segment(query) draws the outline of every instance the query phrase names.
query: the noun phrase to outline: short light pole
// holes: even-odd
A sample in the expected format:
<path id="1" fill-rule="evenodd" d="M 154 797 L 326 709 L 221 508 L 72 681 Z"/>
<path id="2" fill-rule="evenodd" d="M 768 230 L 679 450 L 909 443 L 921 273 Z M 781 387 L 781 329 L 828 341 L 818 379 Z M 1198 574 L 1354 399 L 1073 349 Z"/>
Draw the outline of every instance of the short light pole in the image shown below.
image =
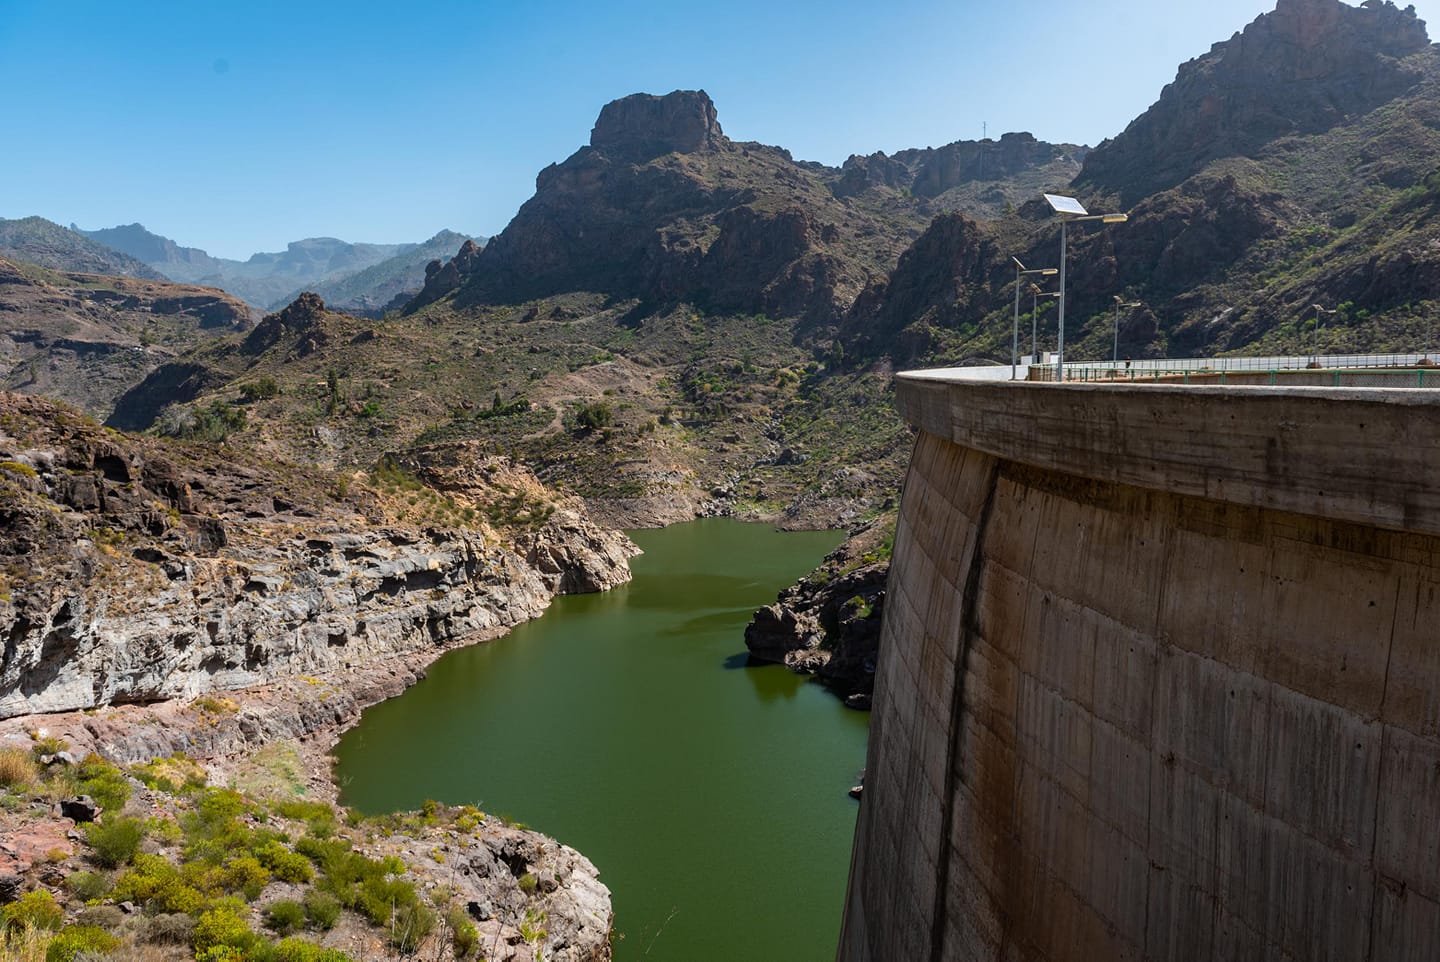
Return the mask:
<path id="1" fill-rule="evenodd" d="M 1030 287 L 1032 298 L 1032 363 L 1038 363 L 1039 358 L 1038 347 L 1038 297 L 1057 297 L 1059 292 L 1043 292 L 1038 285 L 1032 283 Z"/>
<path id="2" fill-rule="evenodd" d="M 1334 315 L 1338 309 L 1330 309 L 1328 310 L 1317 304 L 1312 304 L 1311 307 L 1316 312 L 1312 359 L 1308 367 L 1313 368 L 1321 368 L 1318 358 L 1318 341 L 1323 315 L 1328 314 Z"/>
<path id="3" fill-rule="evenodd" d="M 1121 308 L 1130 309 L 1141 306 L 1141 302 L 1124 302 L 1122 296 L 1114 295 L 1115 314 L 1114 319 L 1112 361 L 1112 379 L 1118 370 L 1118 327 Z"/>
<path id="4" fill-rule="evenodd" d="M 1061 195 L 1043 194 L 1044 198 L 1061 217 L 1061 233 L 1059 283 L 1059 307 L 1056 370 L 1056 382 L 1063 382 L 1066 272 L 1067 227 L 1069 222 L 1088 221 L 1100 221 L 1105 224 L 1125 223 L 1129 216 L 1123 213 L 1105 214 L 1089 214 L 1077 199 Z"/>
<path id="5" fill-rule="evenodd" d="M 1035 269 L 1027 269 L 1017 257 L 1012 256 L 1012 261 L 1016 267 L 1016 278 L 1014 304 L 1014 318 L 1012 334 L 1012 380 L 1016 379 L 1018 368 L 1018 329 L 1021 286 L 1023 277 L 1032 275 L 1051 276 L 1057 273 L 1057 269 L 1053 268 Z"/>

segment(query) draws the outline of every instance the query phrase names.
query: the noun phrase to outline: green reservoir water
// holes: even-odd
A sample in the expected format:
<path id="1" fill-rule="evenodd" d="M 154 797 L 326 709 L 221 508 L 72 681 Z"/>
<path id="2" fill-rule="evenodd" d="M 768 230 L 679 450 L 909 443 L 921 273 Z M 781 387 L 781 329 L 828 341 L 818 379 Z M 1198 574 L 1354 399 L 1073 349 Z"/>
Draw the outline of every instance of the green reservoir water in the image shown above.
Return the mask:
<path id="1" fill-rule="evenodd" d="M 837 532 L 786 533 L 726 520 L 707 520 L 631 534 L 646 553 L 632 560 L 634 582 L 604 594 L 558 598 L 543 617 L 494 642 L 449 653 L 406 694 L 370 709 L 335 749 L 344 802 L 368 813 L 417 808 L 427 798 L 506 814 L 581 850 L 594 861 L 614 897 L 619 962 L 804 962 L 834 958 L 857 804 L 845 794 L 864 762 L 868 714 L 848 710 L 821 688 L 779 666 L 747 667 L 742 633 L 752 611 L 809 570 L 842 538 Z"/>

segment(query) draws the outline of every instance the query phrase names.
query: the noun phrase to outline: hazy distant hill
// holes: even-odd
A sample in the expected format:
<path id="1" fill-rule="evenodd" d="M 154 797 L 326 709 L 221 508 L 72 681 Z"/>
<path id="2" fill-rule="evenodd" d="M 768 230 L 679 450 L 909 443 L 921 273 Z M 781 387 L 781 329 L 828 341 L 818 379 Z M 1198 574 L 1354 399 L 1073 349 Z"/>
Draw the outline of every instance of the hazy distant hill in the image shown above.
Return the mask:
<path id="1" fill-rule="evenodd" d="M 165 276 L 142 261 L 84 235 L 37 216 L 11 220 L 0 219 L 0 256 L 60 271 L 70 271 L 163 280 Z"/>
<path id="2" fill-rule="evenodd" d="M 299 287 L 281 300 L 288 304 L 305 289 L 317 293 L 332 309 L 358 316 L 379 317 L 388 308 L 400 306 L 421 289 L 426 278 L 426 265 L 435 260 L 443 262 L 453 258 L 467 239 L 483 245 L 486 238 L 473 238 L 448 230 L 443 230 L 419 246 L 408 246 L 399 254 L 357 272 L 326 281 Z"/>
<path id="3" fill-rule="evenodd" d="M 361 271 L 418 246 L 414 244 L 377 244 L 351 243 L 328 237 L 312 238 L 291 242 L 283 252 L 258 252 L 245 261 L 213 257 L 201 249 L 183 247 L 163 236 L 152 233 L 139 224 L 80 232 L 89 238 L 112 247 L 142 261 L 166 277 L 186 283 L 219 287 L 261 308 L 284 306 L 295 292 Z"/>
<path id="4" fill-rule="evenodd" d="M 223 334 L 249 329 L 252 309 L 224 292 L 163 281 L 50 270 L 36 265 L 0 259 L 0 389 L 39 394 L 68 402 L 101 419 L 111 414 L 115 399 L 167 359 Z"/>

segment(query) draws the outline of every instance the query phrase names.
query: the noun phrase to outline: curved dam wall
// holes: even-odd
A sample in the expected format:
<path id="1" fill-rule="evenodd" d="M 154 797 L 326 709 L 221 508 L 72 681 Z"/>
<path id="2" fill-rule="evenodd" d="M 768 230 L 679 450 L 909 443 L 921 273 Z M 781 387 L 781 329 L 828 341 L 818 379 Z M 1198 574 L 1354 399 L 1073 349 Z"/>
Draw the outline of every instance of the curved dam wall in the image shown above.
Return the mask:
<path id="1" fill-rule="evenodd" d="M 844 962 L 911 960 L 1440 960 L 1440 395 L 1428 391 L 991 383 L 912 374 L 897 379 L 900 411 L 919 431 L 905 486 L 888 590 L 866 778 L 838 959 Z"/>

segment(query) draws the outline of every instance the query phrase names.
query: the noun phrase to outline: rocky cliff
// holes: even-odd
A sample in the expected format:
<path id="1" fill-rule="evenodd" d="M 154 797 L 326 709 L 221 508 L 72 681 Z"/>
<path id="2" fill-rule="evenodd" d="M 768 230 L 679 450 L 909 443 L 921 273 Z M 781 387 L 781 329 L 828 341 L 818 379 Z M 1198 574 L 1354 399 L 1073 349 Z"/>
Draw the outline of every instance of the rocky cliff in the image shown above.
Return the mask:
<path id="1" fill-rule="evenodd" d="M 889 553 L 894 534 L 894 526 L 877 520 L 858 529 L 810 575 L 780 593 L 775 603 L 756 610 L 744 636 L 751 659 L 785 665 L 798 672 L 816 675 L 852 708 L 869 709 L 872 694 L 884 605 Z"/>
<path id="2" fill-rule="evenodd" d="M 1336 0 L 1279 0 L 1274 11 L 1259 17 L 1244 30 L 1180 67 L 1175 80 L 1162 91 L 1158 101 L 1118 136 L 1098 146 L 1087 156 L 1079 182 L 1082 187 L 1117 192 L 1126 204 L 1179 183 L 1217 157 L 1252 155 L 1261 147 L 1285 135 L 1319 133 L 1388 102 L 1421 82 L 1423 70 L 1406 59 L 1430 47 L 1425 27 L 1411 6 L 1401 10 L 1388 0 L 1368 0 L 1357 8 Z"/>
<path id="3" fill-rule="evenodd" d="M 499 528 L 486 520 L 482 478 L 523 476 L 508 460 L 470 450 L 448 452 L 449 466 L 435 470 L 472 474 L 470 497 L 451 490 L 446 501 L 402 466 L 389 469 L 394 494 L 367 485 L 362 477 L 335 476 L 267 462 L 238 450 L 176 445 L 118 435 L 51 403 L 16 395 L 0 395 L 0 524 L 9 534 L 0 545 L 0 717 L 165 699 L 257 685 L 283 676 L 356 666 L 398 653 L 430 649 L 476 633 L 494 632 L 539 614 L 556 591 L 599 589 L 629 579 L 625 561 L 636 549 L 621 535 L 596 529 L 567 501 L 543 503 L 537 481 L 522 521 L 511 515 Z"/>
<path id="4" fill-rule="evenodd" d="M 829 188 L 840 172 L 818 165 L 799 164 L 782 148 L 732 141 L 723 134 L 712 100 L 702 91 L 675 91 L 662 97 L 639 93 L 604 106 L 586 147 L 538 174 L 536 194 L 480 253 L 465 251 L 443 270 L 437 268 L 409 310 L 416 310 L 456 291 L 457 304 L 507 303 L 572 291 L 595 291 L 658 305 L 686 301 L 710 309 L 829 320 L 845 308 L 868 279 L 886 269 L 904 239 L 922 223 L 918 210 L 898 207 L 888 213 L 840 203 Z"/>

